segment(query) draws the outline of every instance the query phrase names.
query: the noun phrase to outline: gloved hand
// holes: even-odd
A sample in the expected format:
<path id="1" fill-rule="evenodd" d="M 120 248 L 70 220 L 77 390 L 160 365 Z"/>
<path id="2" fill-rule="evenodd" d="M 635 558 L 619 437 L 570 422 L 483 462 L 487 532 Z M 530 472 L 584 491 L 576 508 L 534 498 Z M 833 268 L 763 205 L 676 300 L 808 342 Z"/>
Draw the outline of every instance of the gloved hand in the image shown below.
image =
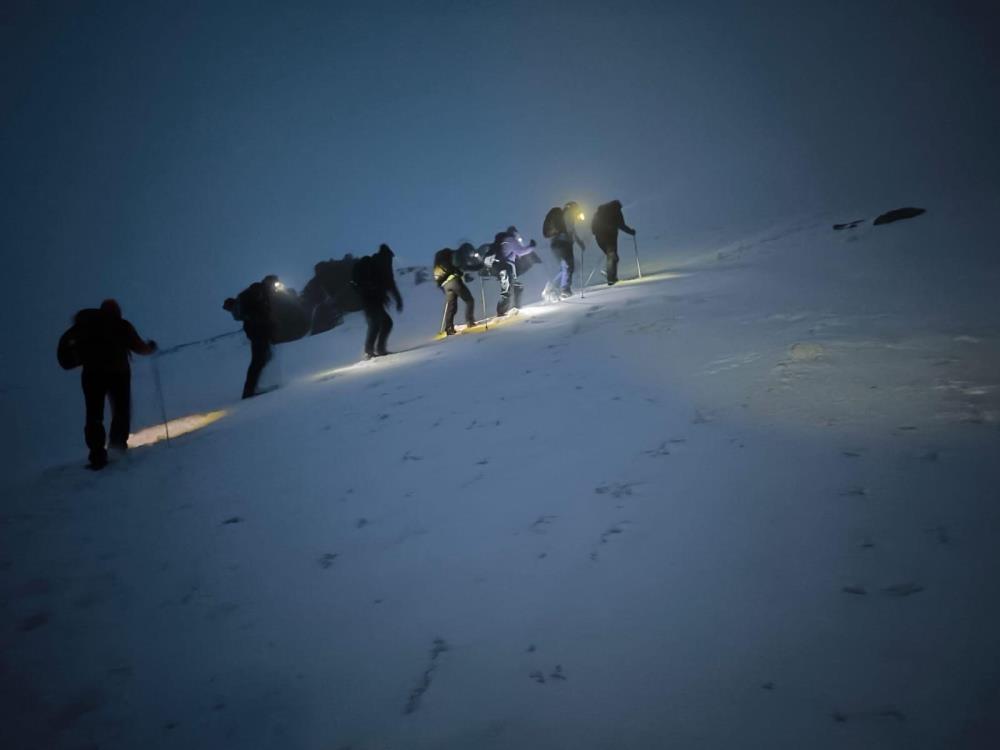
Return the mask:
<path id="1" fill-rule="evenodd" d="M 154 340 L 151 339 L 146 342 L 148 347 L 150 348 L 151 353 L 158 351 L 158 343 Z"/>
<path id="2" fill-rule="evenodd" d="M 397 302 L 396 308 L 397 312 L 401 313 L 403 310 L 403 304 L 401 300 Z"/>
<path id="3" fill-rule="evenodd" d="M 536 247 L 536 241 L 533 239 L 531 239 L 528 244 L 528 246 L 533 248 Z"/>
<path id="4" fill-rule="evenodd" d="M 635 237 L 637 234 L 637 230 L 633 229 L 628 233 L 632 236 Z"/>

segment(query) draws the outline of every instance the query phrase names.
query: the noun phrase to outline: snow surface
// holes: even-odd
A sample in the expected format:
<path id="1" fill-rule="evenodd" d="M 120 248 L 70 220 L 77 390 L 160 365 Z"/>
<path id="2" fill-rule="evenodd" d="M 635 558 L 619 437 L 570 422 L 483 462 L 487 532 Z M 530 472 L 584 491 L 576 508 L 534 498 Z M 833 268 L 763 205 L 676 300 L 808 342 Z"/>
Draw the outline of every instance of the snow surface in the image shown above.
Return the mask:
<path id="1" fill-rule="evenodd" d="M 50 451 L 7 468 L 0 526 L 0 697 L 5 707 L 0 743 L 3 748 L 735 748 L 987 748 L 1000 738 L 1000 603 L 997 483 L 1000 428 L 1000 274 L 992 221 L 1000 204 L 992 197 L 958 205 L 928 203 L 926 216 L 891 225 L 833 232 L 830 225 L 894 208 L 876 205 L 857 215 L 807 217 L 761 232 L 675 244 L 652 212 L 636 218 L 647 278 L 553 305 L 527 307 L 517 321 L 493 331 L 434 342 L 442 298 L 434 287 L 402 275 L 407 307 L 389 344 L 401 354 L 355 366 L 363 326 L 357 315 L 329 334 L 283 346 L 267 376 L 285 387 L 249 402 L 236 402 L 249 353 L 240 334 L 159 358 L 169 416 L 225 408 L 228 415 L 197 432 L 138 450 L 97 475 L 83 470 L 79 395 L 71 375 L 46 410 Z M 157 421 L 149 361 L 135 363 L 137 427 Z M 622 237 L 622 274 L 635 269 L 631 245 Z M 546 279 L 541 267 L 526 276 L 533 298 Z M 12 407 L 34 408 L 28 385 Z"/>

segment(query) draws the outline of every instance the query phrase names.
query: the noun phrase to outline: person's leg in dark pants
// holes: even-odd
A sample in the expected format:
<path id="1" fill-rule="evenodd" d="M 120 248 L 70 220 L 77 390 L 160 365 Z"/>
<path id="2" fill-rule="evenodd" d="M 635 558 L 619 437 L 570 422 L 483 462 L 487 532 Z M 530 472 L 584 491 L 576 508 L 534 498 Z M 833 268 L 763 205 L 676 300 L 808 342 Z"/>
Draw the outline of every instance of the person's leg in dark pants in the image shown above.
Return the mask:
<path id="1" fill-rule="evenodd" d="M 127 448 L 127 442 L 130 432 L 131 395 L 130 391 L 131 379 L 130 371 L 114 373 L 108 376 L 108 398 L 110 406 L 111 418 L 109 436 L 109 444 L 112 448 L 123 450 Z"/>
<path id="2" fill-rule="evenodd" d="M 454 319 L 457 309 L 457 300 L 458 292 L 456 288 L 456 280 L 452 279 L 444 284 L 443 288 L 445 295 L 445 310 L 443 332 L 450 334 L 454 334 Z"/>
<path id="3" fill-rule="evenodd" d="M 466 324 L 471 327 L 475 325 L 475 316 L 474 312 L 475 306 L 474 296 L 462 280 L 455 280 L 458 287 L 458 293 L 465 306 L 465 314 Z"/>
<path id="4" fill-rule="evenodd" d="M 364 349 L 365 354 L 369 357 L 375 356 L 375 343 L 378 336 L 384 313 L 384 309 L 380 301 L 367 298 L 363 300 L 363 309 L 367 324 L 367 328 Z"/>
<path id="5" fill-rule="evenodd" d="M 85 439 L 89 452 L 90 465 L 94 468 L 102 468 L 107 462 L 107 455 L 105 445 L 106 434 L 103 423 L 104 403 L 107 393 L 107 383 L 105 374 L 84 369 L 81 378 L 82 387 L 84 395 L 86 415 L 85 422 Z"/>
<path id="6" fill-rule="evenodd" d="M 269 340 L 264 336 L 255 336 L 250 338 L 251 350 L 251 360 L 247 373 L 242 398 L 246 399 L 255 395 L 260 376 L 271 355 Z"/>
<path id="7" fill-rule="evenodd" d="M 380 320 L 376 342 L 375 355 L 382 356 L 388 354 L 387 345 L 387 341 L 393 327 L 393 321 L 383 305 L 379 305 Z"/>
<path id="8" fill-rule="evenodd" d="M 618 281 L 618 277 L 617 273 L 619 257 L 617 251 L 617 238 L 602 238 L 597 241 L 599 246 L 606 257 L 606 275 L 608 284 L 612 285 Z"/>

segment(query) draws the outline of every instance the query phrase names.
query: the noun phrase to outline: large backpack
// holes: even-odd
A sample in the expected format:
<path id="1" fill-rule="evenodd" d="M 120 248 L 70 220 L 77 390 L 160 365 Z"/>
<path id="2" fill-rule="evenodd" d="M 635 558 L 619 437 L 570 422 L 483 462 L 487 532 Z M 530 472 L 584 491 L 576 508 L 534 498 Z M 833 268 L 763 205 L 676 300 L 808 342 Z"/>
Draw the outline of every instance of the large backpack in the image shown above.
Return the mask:
<path id="1" fill-rule="evenodd" d="M 61 367 L 66 370 L 70 370 L 82 365 L 82 360 L 77 343 L 77 333 L 76 325 L 70 328 L 60 337 L 57 349 L 57 359 Z"/>
<path id="2" fill-rule="evenodd" d="M 433 276 L 436 284 L 440 286 L 452 275 L 459 271 L 453 260 L 453 251 L 448 248 L 444 248 L 435 254 L 433 262 Z"/>
<path id="3" fill-rule="evenodd" d="M 566 232 L 566 227 L 563 209 L 559 207 L 553 207 L 548 212 L 544 218 L 542 231 L 544 238 L 552 238 L 562 233 Z"/>
<path id="4" fill-rule="evenodd" d="M 237 305 L 233 313 L 235 319 L 242 321 L 258 322 L 267 320 L 270 314 L 267 295 L 262 282 L 254 282 L 236 296 Z"/>
<path id="5" fill-rule="evenodd" d="M 374 260 L 371 256 L 364 256 L 357 260 L 352 269 L 352 282 L 355 287 L 362 291 L 373 291 L 380 288 L 377 270 Z"/>

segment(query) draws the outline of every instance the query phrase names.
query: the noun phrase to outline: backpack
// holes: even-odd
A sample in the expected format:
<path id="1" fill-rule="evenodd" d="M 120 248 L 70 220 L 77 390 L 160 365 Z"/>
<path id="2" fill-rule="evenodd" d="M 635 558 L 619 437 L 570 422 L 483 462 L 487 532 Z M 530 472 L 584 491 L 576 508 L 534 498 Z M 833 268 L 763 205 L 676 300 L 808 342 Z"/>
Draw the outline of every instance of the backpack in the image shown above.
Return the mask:
<path id="1" fill-rule="evenodd" d="M 356 261 L 352 269 L 352 283 L 360 290 L 366 290 L 371 291 L 379 288 L 375 264 L 371 256 L 364 256 Z"/>
<path id="2" fill-rule="evenodd" d="M 59 340 L 57 350 L 57 359 L 61 367 L 66 370 L 70 370 L 82 365 L 82 361 L 77 344 L 77 328 L 74 326 L 65 331 Z"/>
<path id="3" fill-rule="evenodd" d="M 442 285 L 448 277 L 458 272 L 453 260 L 453 251 L 447 248 L 437 251 L 434 257 L 433 274 L 435 282 L 438 286 Z"/>
<path id="4" fill-rule="evenodd" d="M 544 218 L 542 231 L 544 238 L 552 238 L 562 233 L 566 232 L 566 228 L 563 209 L 559 207 L 553 207 L 548 212 Z"/>
<path id="5" fill-rule="evenodd" d="M 266 292 L 261 282 L 254 282 L 236 296 L 236 306 L 232 314 L 236 320 L 243 321 L 257 322 L 267 320 L 270 311 Z"/>

